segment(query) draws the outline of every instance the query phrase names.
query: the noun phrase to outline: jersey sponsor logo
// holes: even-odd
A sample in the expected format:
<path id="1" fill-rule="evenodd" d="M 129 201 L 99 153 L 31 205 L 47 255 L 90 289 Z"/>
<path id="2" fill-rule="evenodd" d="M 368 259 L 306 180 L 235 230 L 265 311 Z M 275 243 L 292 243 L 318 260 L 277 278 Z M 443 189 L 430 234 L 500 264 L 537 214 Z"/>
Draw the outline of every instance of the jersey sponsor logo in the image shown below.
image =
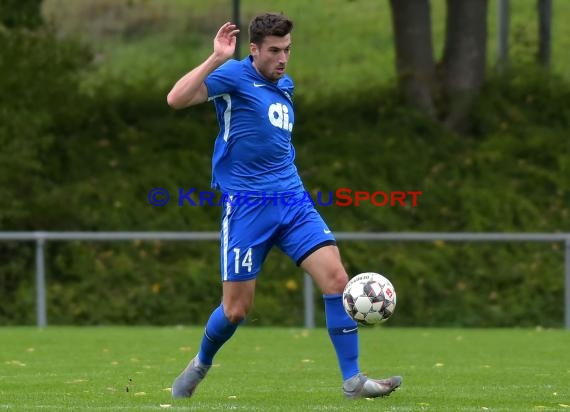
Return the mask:
<path id="1" fill-rule="evenodd" d="M 257 88 L 261 87 L 265 87 L 267 85 L 255 82 L 253 82 L 253 86 Z"/>
<path id="2" fill-rule="evenodd" d="M 289 122 L 289 110 L 287 106 L 283 104 L 279 103 L 274 103 L 269 106 L 268 112 L 268 116 L 270 121 L 273 126 L 289 131 L 292 131 L 293 123 Z"/>

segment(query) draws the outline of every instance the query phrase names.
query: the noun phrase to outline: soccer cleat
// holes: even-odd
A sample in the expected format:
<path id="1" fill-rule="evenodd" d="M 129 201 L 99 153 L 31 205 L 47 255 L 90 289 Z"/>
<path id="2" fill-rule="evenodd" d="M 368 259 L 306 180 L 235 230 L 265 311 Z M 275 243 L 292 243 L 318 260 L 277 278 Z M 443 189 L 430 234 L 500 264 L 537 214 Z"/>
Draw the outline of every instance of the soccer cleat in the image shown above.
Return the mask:
<path id="1" fill-rule="evenodd" d="M 188 365 L 181 374 L 177 377 L 172 385 L 172 397 L 175 398 L 191 397 L 193 394 L 197 386 L 205 376 L 211 366 L 202 364 L 196 355 L 196 357 L 192 359 Z"/>
<path id="2" fill-rule="evenodd" d="M 344 395 L 348 398 L 371 398 L 387 396 L 400 386 L 402 382 L 402 377 L 396 376 L 380 380 L 371 379 L 361 373 L 360 373 L 345 381 L 343 387 Z"/>

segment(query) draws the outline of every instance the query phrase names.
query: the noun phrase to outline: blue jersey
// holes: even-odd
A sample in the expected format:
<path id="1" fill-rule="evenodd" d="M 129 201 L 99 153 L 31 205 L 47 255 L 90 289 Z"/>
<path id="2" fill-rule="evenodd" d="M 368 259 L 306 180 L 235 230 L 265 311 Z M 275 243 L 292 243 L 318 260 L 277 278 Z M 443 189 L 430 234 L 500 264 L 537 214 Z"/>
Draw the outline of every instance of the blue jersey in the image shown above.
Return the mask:
<path id="1" fill-rule="evenodd" d="M 225 193 L 246 192 L 298 192 L 304 190 L 297 170 L 294 164 L 295 154 L 291 139 L 294 122 L 294 114 L 292 100 L 294 85 L 292 79 L 285 75 L 276 83 L 270 82 L 258 73 L 252 64 L 250 56 L 240 61 L 229 60 L 210 74 L 205 80 L 209 99 L 214 101 L 220 130 L 215 142 L 212 163 L 212 187 Z"/>

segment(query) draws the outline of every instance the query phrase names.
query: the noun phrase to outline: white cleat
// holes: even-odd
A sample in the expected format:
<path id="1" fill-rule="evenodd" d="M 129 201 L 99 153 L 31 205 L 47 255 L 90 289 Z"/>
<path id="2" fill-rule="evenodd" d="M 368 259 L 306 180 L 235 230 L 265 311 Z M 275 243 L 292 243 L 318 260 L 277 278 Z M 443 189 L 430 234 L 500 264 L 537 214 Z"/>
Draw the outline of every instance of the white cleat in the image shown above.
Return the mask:
<path id="1" fill-rule="evenodd" d="M 172 385 L 172 398 L 178 398 L 191 397 L 193 394 L 197 386 L 205 376 L 211 366 L 200 363 L 197 355 L 196 357 L 192 359 L 188 365 L 181 374 L 177 377 Z"/>
<path id="2" fill-rule="evenodd" d="M 401 385 L 403 380 L 401 376 L 395 376 L 381 380 L 371 379 L 360 373 L 345 381 L 343 387 L 344 395 L 348 398 L 371 398 L 388 396 Z"/>

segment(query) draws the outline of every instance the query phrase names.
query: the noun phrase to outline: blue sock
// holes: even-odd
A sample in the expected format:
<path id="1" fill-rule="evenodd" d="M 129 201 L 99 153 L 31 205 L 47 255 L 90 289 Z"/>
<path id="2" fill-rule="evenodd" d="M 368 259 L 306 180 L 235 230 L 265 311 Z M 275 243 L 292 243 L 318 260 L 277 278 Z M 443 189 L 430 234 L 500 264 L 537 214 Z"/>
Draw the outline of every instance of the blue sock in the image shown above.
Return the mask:
<path id="1" fill-rule="evenodd" d="M 357 323 L 345 312 L 342 302 L 342 294 L 335 294 L 333 295 L 323 295 L 325 306 L 325 310 L 326 322 L 330 338 L 335 349 L 342 375 L 343 380 L 347 380 L 360 372 L 358 364 L 359 346 Z"/>
<path id="2" fill-rule="evenodd" d="M 229 340 L 236 330 L 239 324 L 231 323 L 225 315 L 223 309 L 223 305 L 221 305 L 213 311 L 206 325 L 200 348 L 198 355 L 200 362 L 206 365 L 211 365 L 215 355 L 225 342 Z"/>

